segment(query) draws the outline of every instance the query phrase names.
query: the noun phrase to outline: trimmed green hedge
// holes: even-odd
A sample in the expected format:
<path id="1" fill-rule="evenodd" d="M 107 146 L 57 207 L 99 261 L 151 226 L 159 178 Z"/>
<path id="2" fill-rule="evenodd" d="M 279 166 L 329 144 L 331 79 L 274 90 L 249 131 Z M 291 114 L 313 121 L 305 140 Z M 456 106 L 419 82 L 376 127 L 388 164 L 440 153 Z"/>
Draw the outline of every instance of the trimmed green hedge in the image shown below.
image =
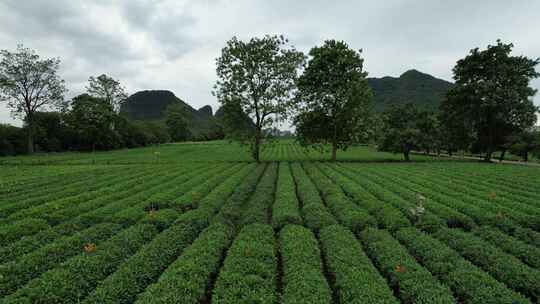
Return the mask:
<path id="1" fill-rule="evenodd" d="M 473 230 L 473 233 L 488 242 L 495 245 L 504 251 L 518 258 L 526 264 L 535 268 L 540 269 L 540 248 L 528 244 L 506 234 L 493 227 L 487 226 L 486 226 Z"/>
<path id="2" fill-rule="evenodd" d="M 45 220 L 32 218 L 27 218 L 8 225 L 0 226 L 0 243 L 3 247 L 20 239 L 21 237 L 30 235 L 35 234 L 41 231 L 49 228 L 48 224 Z"/>
<path id="3" fill-rule="evenodd" d="M 276 303 L 278 299 L 277 290 L 277 266 L 276 243 L 274 236 L 274 231 L 271 226 L 262 224 L 252 224 L 246 226 L 242 229 L 229 250 L 216 282 L 213 290 L 212 303 L 216 304 L 269 303 Z"/>
<path id="4" fill-rule="evenodd" d="M 0 247 L 0 264 L 6 263 L 34 250 L 38 249 L 42 246 L 52 242 L 62 236 L 53 229 L 49 228 L 36 234 L 25 236 L 16 242 Z"/>
<path id="5" fill-rule="evenodd" d="M 244 205 L 245 205 L 250 197 L 255 191 L 260 180 L 266 168 L 266 164 L 258 164 L 248 175 L 241 184 L 236 187 L 233 194 L 221 208 L 216 216 L 212 220 L 212 222 L 223 223 L 233 227 L 237 228 L 242 219 L 241 217 Z"/>
<path id="6" fill-rule="evenodd" d="M 317 232 L 324 227 L 337 224 L 337 221 L 324 204 L 319 194 L 317 189 L 305 172 L 299 163 L 293 163 L 291 166 L 297 189 L 297 194 L 302 204 L 302 213 L 305 225 L 310 229 Z"/>
<path id="7" fill-rule="evenodd" d="M 293 225 L 286 225 L 280 232 L 279 240 L 280 250 L 283 267 L 283 281 L 282 303 L 287 304 L 328 304 L 332 303 L 332 293 L 324 276 L 321 261 L 321 254 L 317 240 L 312 232 L 308 229 L 301 226 Z"/>
<path id="8" fill-rule="evenodd" d="M 472 234 L 456 229 L 442 229 L 434 235 L 434 236 L 458 252 L 463 256 L 489 273 L 498 280 L 504 283 L 511 288 L 531 298 L 535 301 L 540 300 L 540 271 L 536 269 L 529 267 L 513 256 L 504 252 L 493 245 Z"/>
<path id="9" fill-rule="evenodd" d="M 277 171 L 277 164 L 274 163 L 269 164 L 262 177 L 254 193 L 249 200 L 244 208 L 240 225 L 241 226 L 257 223 L 264 224 L 269 223 L 270 218 L 269 217 L 271 208 L 274 201 L 274 196 L 276 187 Z"/>
<path id="10" fill-rule="evenodd" d="M 429 304 L 432 303 L 456 303 L 451 292 L 447 287 L 443 285 L 415 260 L 400 243 L 391 236 L 387 231 L 369 228 L 361 233 L 361 237 L 365 250 L 367 254 L 387 279 L 392 287 L 399 292 L 399 296 L 403 303 Z"/>
<path id="11" fill-rule="evenodd" d="M 321 170 L 336 183 L 341 186 L 344 191 L 361 207 L 367 210 L 377 221 L 380 226 L 394 231 L 403 227 L 411 226 L 410 222 L 402 212 L 391 205 L 380 200 L 364 189 L 357 183 L 342 174 L 339 166 L 334 165 L 332 166 L 320 166 Z"/>
<path id="12" fill-rule="evenodd" d="M 44 272 L 57 266 L 67 259 L 83 252 L 83 247 L 87 244 L 95 244 L 100 245 L 100 242 L 110 237 L 122 229 L 120 225 L 112 224 L 98 224 L 72 236 L 59 238 L 52 243 L 46 245 L 28 254 L 19 257 L 14 260 L 0 266 L 0 297 L 12 293 L 32 279 L 36 278 Z"/>
<path id="13" fill-rule="evenodd" d="M 393 296 L 392 290 L 388 286 L 386 280 L 381 276 L 368 257 L 364 253 L 360 244 L 351 231 L 339 225 L 324 227 L 320 232 L 320 240 L 325 262 L 330 276 L 331 276 L 333 288 L 336 292 L 340 303 L 361 304 L 365 303 L 378 304 L 396 304 L 400 302 Z"/>
<path id="14" fill-rule="evenodd" d="M 5 299 L 5 303 L 78 303 L 90 292 L 96 287 L 99 282 L 108 276 L 129 257 L 157 234 L 157 230 L 152 225 L 135 225 L 117 234 L 105 242 L 97 245 L 95 251 L 86 252 L 72 258 L 27 284 Z"/>
<path id="15" fill-rule="evenodd" d="M 487 303 L 500 304 L 506 304 L 511 303 L 520 304 L 531 303 L 529 300 L 520 294 L 513 291 L 500 282 L 495 279 L 466 260 L 453 250 L 434 238 L 414 228 L 404 228 L 396 233 L 396 237 L 423 266 L 436 276 L 451 289 L 460 303 L 475 304 L 483 304 Z"/>
<path id="16" fill-rule="evenodd" d="M 369 226 L 377 226 L 376 220 L 371 216 L 366 211 L 355 204 L 345 195 L 340 187 L 332 182 L 325 176 L 311 163 L 306 163 L 304 166 L 308 174 L 313 182 L 319 190 L 328 207 L 341 224 L 355 232 L 359 232 Z"/>
<path id="17" fill-rule="evenodd" d="M 288 163 L 282 162 L 279 165 L 279 169 L 276 192 L 272 215 L 272 226 L 277 230 L 288 224 L 295 224 L 302 225 L 302 220 L 299 209 L 299 203 L 296 194 L 295 184 Z"/>
<path id="18" fill-rule="evenodd" d="M 101 283 L 84 303 L 132 303 L 140 292 L 143 292 L 146 287 L 156 281 L 164 270 L 196 239 L 200 232 L 208 226 L 211 218 L 232 194 L 236 187 L 250 170 L 251 166 L 243 166 L 225 181 L 213 189 L 211 193 L 200 200 L 198 209 L 189 211 L 181 215 L 179 219 L 170 227 L 161 233 L 129 259 L 114 273 Z"/>
<path id="19" fill-rule="evenodd" d="M 138 296 L 136 303 L 141 304 L 173 303 L 196 304 L 206 299 L 207 286 L 209 285 L 212 277 L 218 273 L 221 261 L 225 253 L 233 238 L 233 229 L 227 225 L 215 223 L 202 232 L 194 242 L 185 250 L 183 254 L 162 273 L 158 282 L 146 288 L 145 292 Z"/>

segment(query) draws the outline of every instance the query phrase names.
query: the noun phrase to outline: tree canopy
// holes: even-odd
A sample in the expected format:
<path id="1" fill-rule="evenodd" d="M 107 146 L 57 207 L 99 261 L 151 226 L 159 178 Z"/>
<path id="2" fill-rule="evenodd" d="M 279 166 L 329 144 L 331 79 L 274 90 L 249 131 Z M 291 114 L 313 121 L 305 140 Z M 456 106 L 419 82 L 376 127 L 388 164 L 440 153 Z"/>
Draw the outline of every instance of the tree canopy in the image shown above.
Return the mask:
<path id="1" fill-rule="evenodd" d="M 93 76 L 89 77 L 89 83 L 86 89 L 89 95 L 106 100 L 112 107 L 117 114 L 120 110 L 121 103 L 128 97 L 124 87 L 122 87 L 119 81 L 112 78 L 104 74 L 97 77 Z"/>
<path id="2" fill-rule="evenodd" d="M 260 151 L 264 136 L 263 129 L 271 126 L 274 122 L 285 119 L 288 115 L 299 69 L 304 65 L 304 55 L 293 47 L 288 45 L 288 40 L 282 36 L 266 36 L 262 38 L 253 38 L 246 42 L 233 37 L 222 50 L 221 55 L 216 61 L 218 79 L 216 83 L 214 93 L 223 106 L 232 104 L 231 108 L 239 108 L 254 121 L 255 129 L 248 139 L 249 146 L 253 157 L 256 161 L 260 161 Z"/>
<path id="3" fill-rule="evenodd" d="M 372 110 L 372 94 L 366 79 L 367 74 L 363 69 L 363 59 L 360 51 L 351 50 L 344 41 L 327 40 L 322 46 L 312 48 L 309 54 L 310 58 L 305 70 L 298 80 L 297 108 L 299 112 L 294 121 L 299 141 L 305 145 L 323 144 L 330 143 L 332 147 L 332 160 L 336 160 L 336 149 L 345 149 L 351 144 L 367 140 L 371 132 L 372 128 L 370 119 Z"/>
<path id="4" fill-rule="evenodd" d="M 34 153 L 34 122 L 33 117 L 36 112 L 43 109 L 58 108 L 65 106 L 64 99 L 64 95 L 67 91 L 64 82 L 57 73 L 60 65 L 60 59 L 56 58 L 41 59 L 39 55 L 32 49 L 26 48 L 22 45 L 18 45 L 17 50 L 13 52 L 6 50 L 1 50 L 0 54 L 3 58 L 0 62 L 0 101 L 7 101 L 7 106 L 11 109 L 12 113 L 15 117 L 22 118 L 27 126 L 27 145 L 28 153 Z"/>
<path id="5" fill-rule="evenodd" d="M 449 92 L 443 107 L 449 117 L 461 121 L 473 131 L 474 146 L 479 150 L 485 152 L 485 159 L 489 161 L 497 146 L 504 142 L 504 138 L 512 133 L 521 132 L 534 125 L 536 121 L 536 114 L 537 108 L 533 103 L 531 98 L 536 92 L 530 85 L 530 81 L 540 75 L 535 69 L 540 59 L 531 59 L 524 56 L 511 56 L 513 44 L 504 44 L 499 39 L 495 45 L 489 45 L 486 50 L 473 49 L 468 56 L 458 61 L 453 70 L 455 85 Z"/>
<path id="6" fill-rule="evenodd" d="M 167 107 L 165 114 L 165 122 L 172 140 L 175 141 L 185 141 L 189 139 L 191 135 L 188 127 L 188 123 L 186 119 L 187 114 L 185 109 L 179 104 L 172 104 Z"/>

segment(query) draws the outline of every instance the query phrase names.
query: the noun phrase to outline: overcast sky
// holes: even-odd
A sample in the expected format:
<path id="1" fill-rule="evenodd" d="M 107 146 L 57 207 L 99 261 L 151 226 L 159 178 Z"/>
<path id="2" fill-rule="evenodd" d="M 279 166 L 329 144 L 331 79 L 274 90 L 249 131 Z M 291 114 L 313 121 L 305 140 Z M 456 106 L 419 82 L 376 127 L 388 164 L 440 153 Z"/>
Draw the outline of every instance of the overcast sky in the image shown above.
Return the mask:
<path id="1" fill-rule="evenodd" d="M 154 1 L 150 0 L 82 0 L 1 0 L 0 5 L 0 48 L 14 50 L 19 43 L 34 49 L 43 57 L 60 57 L 62 61 L 60 74 L 66 80 L 69 90 L 67 99 L 83 92 L 89 75 L 107 74 L 119 79 L 130 93 L 146 89 L 168 89 L 197 109 L 208 104 L 216 110 L 217 102 L 210 92 L 215 81 L 215 60 L 226 41 L 235 35 L 242 39 L 269 34 L 284 34 L 299 49 L 307 52 L 312 46 L 319 45 L 326 39 L 344 39 L 352 48 L 364 50 L 365 67 L 371 77 L 396 76 L 411 68 L 451 81 L 451 70 L 457 60 L 464 57 L 472 47 L 484 48 L 498 39 L 515 44 L 514 54 L 522 54 L 533 58 L 540 57 L 540 1 L 476 0 L 415 0 L 356 1 L 282 0 L 275 1 L 235 0 Z M 13 122 L 6 107 L 0 104 L 0 122 Z M 535 96 L 535 103 L 540 106 L 540 96 Z M 532 84 L 540 89 L 540 79 Z"/>

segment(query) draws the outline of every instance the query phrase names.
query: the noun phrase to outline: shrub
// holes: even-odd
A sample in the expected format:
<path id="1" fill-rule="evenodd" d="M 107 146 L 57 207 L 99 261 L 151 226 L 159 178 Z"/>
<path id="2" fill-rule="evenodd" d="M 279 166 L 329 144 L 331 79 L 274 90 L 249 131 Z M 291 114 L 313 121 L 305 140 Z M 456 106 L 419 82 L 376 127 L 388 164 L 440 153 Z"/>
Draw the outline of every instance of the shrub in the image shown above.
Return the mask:
<path id="1" fill-rule="evenodd" d="M 349 200 L 349 199 L 337 185 L 333 183 L 327 178 L 312 164 L 306 164 L 305 167 L 308 174 L 311 178 L 313 182 L 319 190 L 328 207 L 341 224 L 355 232 L 359 232 L 368 226 L 376 226 L 377 224 L 374 218 L 370 216 L 367 212 Z"/>
<path id="2" fill-rule="evenodd" d="M 35 251 L 20 257 L 3 265 L 0 269 L 0 297 L 14 292 L 17 288 L 22 286 L 32 279 L 37 277 L 44 272 L 57 266 L 68 258 L 81 253 L 84 245 L 90 243 L 97 243 L 113 235 L 121 229 L 120 225 L 110 224 L 99 224 L 74 235 L 60 238 L 51 243 L 44 246 Z"/>
<path id="3" fill-rule="evenodd" d="M 279 165 L 278 177 L 272 216 L 272 224 L 274 228 L 278 230 L 287 224 L 302 224 L 302 219 L 299 210 L 299 203 L 296 195 L 296 191 L 294 181 L 292 177 L 289 165 L 282 161 Z"/>
<path id="4" fill-rule="evenodd" d="M 233 230 L 225 224 L 215 223 L 202 232 L 194 242 L 185 250 L 183 254 L 162 273 L 158 282 L 146 288 L 145 292 L 139 295 L 136 302 L 140 304 L 146 303 L 150 304 L 155 303 L 180 303 L 187 304 L 191 303 L 195 304 L 209 299 L 205 299 L 208 286 L 212 277 L 219 272 L 220 262 L 232 240 L 233 236 Z"/>
<path id="5" fill-rule="evenodd" d="M 368 228 L 360 234 L 367 254 L 389 281 L 392 287 L 399 292 L 399 296 L 404 303 L 456 303 L 449 289 L 444 286 L 415 260 L 387 231 Z"/>
<path id="6" fill-rule="evenodd" d="M 313 231 L 317 232 L 324 227 L 337 224 L 337 222 L 326 206 L 324 204 L 316 188 L 299 163 L 293 163 L 291 166 L 297 189 L 297 192 L 299 199 L 302 203 L 302 214 L 304 219 L 305 225 Z"/>
<path id="7" fill-rule="evenodd" d="M 217 279 L 213 292 L 212 303 L 219 304 L 229 303 L 233 304 L 242 303 L 277 303 L 277 285 L 276 287 L 277 271 L 276 242 L 274 238 L 274 232 L 271 226 L 262 224 L 252 224 L 244 227 L 234 241 L 228 252 L 222 268 Z"/>
<path id="8" fill-rule="evenodd" d="M 385 304 L 390 303 L 395 304 L 400 303 L 393 295 L 384 278 L 379 273 L 365 254 L 355 236 L 347 229 L 338 225 L 324 227 L 320 232 L 320 239 L 322 250 L 329 274 L 332 278 L 333 288 L 336 292 L 340 303 L 362 303 Z"/>
<path id="9" fill-rule="evenodd" d="M 393 231 L 403 227 L 406 227 L 411 225 L 410 221 L 398 209 L 387 203 L 381 201 L 371 194 L 363 189 L 361 186 L 345 176 L 339 173 L 339 167 L 335 166 L 320 166 L 323 172 L 336 183 L 340 185 L 347 194 L 361 207 L 365 209 L 376 219 L 378 224 L 385 228 L 389 229 Z"/>
<path id="10" fill-rule="evenodd" d="M 0 227 L 0 243 L 3 246 L 9 245 L 11 243 L 16 241 L 24 236 L 31 235 L 39 232 L 40 231 L 48 229 L 50 227 L 46 221 L 40 219 L 28 218 L 16 222 L 12 224 L 5 225 Z"/>
<path id="11" fill-rule="evenodd" d="M 480 227 L 474 230 L 473 233 L 488 242 L 495 245 L 504 251 L 515 256 L 528 265 L 535 268 L 540 269 L 540 249 L 536 247 L 532 246 L 506 234 L 493 227 L 486 226 L 484 227 Z"/>
<path id="12" fill-rule="evenodd" d="M 315 303 L 332 303 L 332 294 L 322 270 L 321 255 L 319 249 L 317 240 L 311 231 L 303 227 L 295 225 L 287 225 L 281 230 L 279 240 L 280 250 L 283 266 L 283 286 L 282 303 L 286 304 Z"/>
<path id="13" fill-rule="evenodd" d="M 410 253 L 432 273 L 435 275 L 452 290 L 459 302 L 474 304 L 482 304 L 486 303 L 503 304 L 513 303 L 520 304 L 530 303 L 530 301 L 523 296 L 509 289 L 504 285 L 463 258 L 456 252 L 430 236 L 413 228 L 404 228 L 396 233 L 396 238 L 407 247 Z"/>
<path id="14" fill-rule="evenodd" d="M 245 206 L 240 225 L 243 226 L 256 223 L 264 224 L 269 222 L 269 212 L 274 201 L 274 196 L 276 187 L 277 169 L 277 163 L 273 163 L 268 166 L 261 179 L 254 193 Z"/>
<path id="15" fill-rule="evenodd" d="M 95 250 L 86 252 L 72 258 L 45 273 L 37 279 L 32 281 L 5 299 L 5 303 L 20 303 L 24 301 L 30 303 L 78 303 L 91 291 L 95 288 L 98 283 L 112 273 L 128 257 L 135 253 L 141 246 L 149 241 L 157 234 L 157 230 L 151 225 L 136 225 L 117 234 L 105 242 L 98 244 Z"/>
<path id="16" fill-rule="evenodd" d="M 457 251 L 463 256 L 489 273 L 498 280 L 504 283 L 511 288 L 530 297 L 535 301 L 540 299 L 540 271 L 529 267 L 524 264 L 515 257 L 506 253 L 487 242 L 469 233 L 456 229 L 443 229 L 434 235 L 438 239 L 442 241 L 452 248 Z"/>

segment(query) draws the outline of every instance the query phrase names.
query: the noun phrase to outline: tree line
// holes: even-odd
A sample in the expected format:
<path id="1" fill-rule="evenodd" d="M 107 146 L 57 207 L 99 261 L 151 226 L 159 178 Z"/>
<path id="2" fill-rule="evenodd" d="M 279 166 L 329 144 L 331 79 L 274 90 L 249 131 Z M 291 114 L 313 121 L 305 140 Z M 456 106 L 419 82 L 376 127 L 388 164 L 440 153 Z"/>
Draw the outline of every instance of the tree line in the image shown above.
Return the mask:
<path id="1" fill-rule="evenodd" d="M 328 40 L 321 45 L 312 48 L 307 55 L 295 49 L 284 36 L 266 36 L 244 41 L 234 37 L 227 42 L 216 62 L 217 79 L 213 92 L 222 106 L 223 116 L 211 139 L 226 137 L 240 141 L 248 146 L 254 160 L 260 161 L 260 151 L 275 132 L 268 132 L 279 122 L 292 121 L 297 141 L 304 146 L 324 150 L 330 146 L 330 159 L 336 161 L 337 150 L 345 150 L 355 144 L 375 144 L 379 150 L 404 154 L 404 160 L 410 160 L 410 153 L 418 151 L 453 154 L 458 151 L 485 154 L 485 160 L 491 160 L 494 152 L 500 151 L 502 156 L 508 151 L 527 160 L 530 153 L 540 154 L 540 137 L 538 128 L 534 129 L 538 108 L 531 101 L 536 92 L 530 85 L 531 80 L 540 76 L 535 69 L 540 60 L 511 54 L 513 45 L 499 41 L 483 50 L 476 48 L 456 63 L 452 73 L 455 82 L 436 113 L 421 109 L 412 104 L 396 105 L 378 114 L 373 108 L 373 95 L 368 83 L 361 50 L 353 50 L 344 41 Z M 148 122 L 132 121 L 119 114 L 120 105 L 128 96 L 120 82 L 106 75 L 90 77 L 85 93 L 67 101 L 63 98 L 67 91 L 65 83 L 58 75 L 60 58 L 41 59 L 33 50 L 19 46 L 15 52 L 0 50 L 0 101 L 6 101 L 14 116 L 24 120 L 23 129 L 0 124 L 0 154 L 32 153 L 35 147 L 49 151 L 110 149 L 186 140 L 191 138 L 184 108 L 175 105 L 168 108 L 163 122 Z"/>
<path id="2" fill-rule="evenodd" d="M 120 106 L 129 96 L 118 80 L 104 74 L 96 77 L 89 77 L 86 92 L 69 100 L 63 99 L 67 91 L 64 80 L 59 77 L 60 58 L 42 59 L 35 51 L 20 45 L 15 52 L 4 50 L 0 51 L 2 58 L 0 62 L 0 101 L 5 101 L 13 116 L 23 120 L 23 128 L 0 123 L 0 156 L 33 153 L 36 148 L 40 151 L 55 152 L 74 150 L 105 150 L 121 148 L 130 148 L 162 143 L 192 139 L 188 126 L 186 109 L 179 105 L 171 105 L 166 109 L 164 121 L 133 121 L 120 114 Z M 212 135 L 217 138 L 223 138 L 219 129 Z"/>
<path id="3" fill-rule="evenodd" d="M 535 69 L 540 60 L 511 55 L 513 44 L 506 44 L 497 39 L 496 45 L 490 45 L 484 50 L 474 49 L 464 58 L 458 61 L 453 69 L 455 83 L 436 112 L 419 109 L 414 104 L 404 104 L 390 107 L 382 113 L 376 113 L 373 109 L 373 96 L 367 81 L 367 73 L 363 67 L 362 50 L 351 49 L 344 41 L 328 40 L 320 46 L 313 47 L 307 55 L 297 50 L 282 36 L 267 36 L 243 41 L 235 37 L 228 41 L 216 63 L 218 79 L 213 92 L 225 110 L 231 111 L 226 122 L 234 129 L 235 117 L 240 110 L 253 119 L 254 128 L 230 134 L 247 145 L 256 161 L 260 161 L 260 149 L 268 139 L 263 131 L 277 122 L 291 120 L 296 129 L 297 141 L 307 147 L 322 149 L 330 146 L 331 160 L 335 161 L 337 150 L 344 150 L 353 145 L 361 143 L 375 144 L 379 150 L 402 153 L 405 160 L 409 161 L 411 152 L 420 151 L 452 154 L 459 150 L 474 153 L 484 153 L 485 160 L 490 161 L 494 152 L 500 151 L 503 158 L 508 150 L 526 160 L 530 152 L 540 156 L 540 133 L 535 126 L 538 109 L 531 100 L 536 92 L 530 85 L 531 80 L 540 76 Z"/>

